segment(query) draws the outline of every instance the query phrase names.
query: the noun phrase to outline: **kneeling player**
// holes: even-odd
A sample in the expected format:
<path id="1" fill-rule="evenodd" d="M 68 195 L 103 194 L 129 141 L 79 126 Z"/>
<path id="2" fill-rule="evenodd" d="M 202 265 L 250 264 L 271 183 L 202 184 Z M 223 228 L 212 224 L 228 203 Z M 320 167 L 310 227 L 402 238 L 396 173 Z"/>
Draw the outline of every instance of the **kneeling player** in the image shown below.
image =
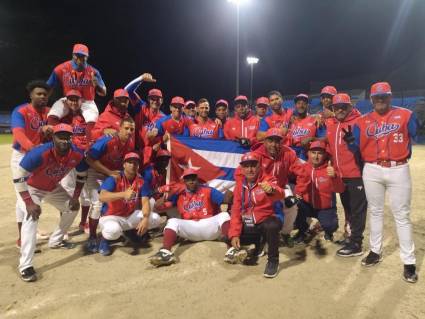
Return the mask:
<path id="1" fill-rule="evenodd" d="M 226 237 L 229 227 L 229 222 L 230 218 L 228 212 L 223 212 L 217 213 L 221 204 L 229 202 L 228 197 L 212 187 L 201 185 L 196 171 L 192 169 L 186 169 L 183 173 L 182 177 L 186 186 L 185 190 L 170 197 L 170 202 L 177 207 L 182 219 L 174 218 L 169 219 L 164 230 L 163 246 L 150 260 L 151 264 L 155 266 L 169 265 L 176 261 L 175 257 L 171 250 L 178 236 L 191 241 L 216 240 L 221 236 Z M 168 202 L 163 205 L 169 207 L 171 203 Z"/>
<path id="2" fill-rule="evenodd" d="M 326 143 L 321 141 L 316 141 L 312 143 L 308 152 L 308 161 L 301 166 L 300 174 L 297 178 L 295 190 L 296 195 L 300 200 L 298 203 L 299 210 L 296 222 L 299 232 L 296 238 L 297 243 L 304 240 L 306 231 L 308 230 L 307 217 L 313 217 L 318 219 L 321 226 L 325 233 L 325 240 L 333 241 L 333 233 L 338 229 L 338 220 L 336 208 L 336 198 L 335 193 L 339 193 L 343 192 L 345 187 L 341 177 L 336 174 L 335 170 L 331 165 L 326 150 Z"/>
<path id="3" fill-rule="evenodd" d="M 264 277 L 271 278 L 277 276 L 279 265 L 279 232 L 282 227 L 282 223 L 276 215 L 274 211 L 274 202 L 281 200 L 284 196 L 284 192 L 282 188 L 278 186 L 276 178 L 271 176 L 263 175 L 257 154 L 250 152 L 243 155 L 240 163 L 244 177 L 236 181 L 231 217 L 229 233 L 228 237 L 231 241 L 232 246 L 227 252 L 225 256 L 225 261 L 232 264 L 238 261 L 242 262 L 246 255 L 246 251 L 241 250 L 241 245 L 256 244 L 256 249 L 255 256 L 259 253 L 260 242 L 262 237 L 266 238 L 268 246 L 268 261 L 264 273 Z"/>
<path id="4" fill-rule="evenodd" d="M 102 238 L 99 245 L 99 251 L 102 255 L 107 256 L 111 254 L 110 241 L 118 239 L 125 232 L 136 229 L 138 235 L 142 235 L 149 229 L 158 227 L 160 222 L 160 215 L 150 212 L 149 197 L 151 191 L 149 185 L 145 183 L 138 173 L 140 162 L 140 158 L 138 154 L 132 152 L 126 154 L 124 158 L 123 169 L 118 176 L 110 176 L 103 182 L 100 188 L 100 201 L 104 203 L 102 210 L 102 216 L 99 221 Z"/>

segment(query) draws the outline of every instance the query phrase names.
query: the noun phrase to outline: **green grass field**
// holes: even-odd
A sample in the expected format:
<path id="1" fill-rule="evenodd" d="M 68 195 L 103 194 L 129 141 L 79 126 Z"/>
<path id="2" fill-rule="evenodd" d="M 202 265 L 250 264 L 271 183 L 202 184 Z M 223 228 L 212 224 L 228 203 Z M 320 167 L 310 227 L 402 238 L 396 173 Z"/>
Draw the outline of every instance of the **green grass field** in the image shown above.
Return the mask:
<path id="1" fill-rule="evenodd" d="M 0 134 L 0 145 L 5 144 L 11 144 L 12 142 L 12 134 Z"/>

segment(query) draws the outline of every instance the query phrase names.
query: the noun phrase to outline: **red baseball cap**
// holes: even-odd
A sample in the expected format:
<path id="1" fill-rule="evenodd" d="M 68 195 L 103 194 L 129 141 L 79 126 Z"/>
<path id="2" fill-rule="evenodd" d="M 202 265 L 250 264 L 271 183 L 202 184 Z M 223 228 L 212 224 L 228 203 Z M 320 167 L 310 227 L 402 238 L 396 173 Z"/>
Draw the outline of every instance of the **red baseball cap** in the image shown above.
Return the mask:
<path id="1" fill-rule="evenodd" d="M 148 96 L 148 97 L 153 96 L 162 98 L 163 96 L 161 90 L 155 88 L 150 90 L 149 89 Z"/>
<path id="2" fill-rule="evenodd" d="M 127 91 L 123 89 L 118 89 L 114 91 L 113 97 L 116 98 L 121 97 L 125 97 L 129 98 L 129 95 Z"/>
<path id="3" fill-rule="evenodd" d="M 322 150 L 326 151 L 326 142 L 318 140 L 319 141 L 313 141 L 310 145 L 309 150 L 316 149 L 324 149 Z"/>
<path id="4" fill-rule="evenodd" d="M 259 161 L 259 159 L 258 155 L 252 152 L 246 152 L 241 158 L 240 164 L 247 162 L 254 161 Z"/>
<path id="5" fill-rule="evenodd" d="M 333 86 L 327 86 L 323 87 L 321 91 L 321 95 L 322 95 L 326 94 L 331 95 L 333 96 L 337 94 L 337 91 L 335 87 Z"/>
<path id="6" fill-rule="evenodd" d="M 75 96 L 81 98 L 82 98 L 82 97 L 81 93 L 77 90 L 70 90 L 66 93 L 66 97 Z"/>
<path id="7" fill-rule="evenodd" d="M 165 149 L 162 149 L 158 150 L 158 151 L 156 155 L 156 158 L 161 157 L 169 157 L 169 158 L 171 157 L 171 153 L 167 150 Z"/>
<path id="8" fill-rule="evenodd" d="M 220 106 L 226 106 L 224 107 L 228 108 L 228 102 L 226 100 L 222 99 L 221 99 L 219 100 L 215 103 L 216 108 L 217 107 Z"/>
<path id="9" fill-rule="evenodd" d="M 248 99 L 247 97 L 243 95 L 241 95 L 237 96 L 234 100 L 234 102 L 243 101 L 247 103 L 248 103 Z"/>
<path id="10" fill-rule="evenodd" d="M 256 105 L 258 106 L 262 105 L 269 106 L 269 102 L 270 103 L 268 98 L 266 97 L 259 97 L 256 101 Z"/>
<path id="11" fill-rule="evenodd" d="M 351 104 L 351 100 L 349 95 L 345 93 L 339 93 L 334 96 L 333 97 L 332 101 L 332 105 L 341 104 Z"/>
<path id="12" fill-rule="evenodd" d="M 140 157 L 137 153 L 133 152 L 131 152 L 127 153 L 124 157 L 124 161 L 126 161 L 132 159 L 138 159 L 136 160 L 140 161 Z"/>
<path id="13" fill-rule="evenodd" d="M 170 105 L 179 105 L 184 106 L 185 104 L 185 102 L 183 98 L 179 96 L 176 96 L 172 98 Z"/>
<path id="14" fill-rule="evenodd" d="M 378 83 L 374 83 L 371 87 L 371 92 L 370 96 L 383 95 L 392 95 L 391 87 L 389 83 L 387 82 L 376 82 Z"/>
<path id="15" fill-rule="evenodd" d="M 195 102 L 191 100 L 187 100 L 185 103 L 185 107 L 188 107 L 190 105 L 196 105 L 196 103 Z"/>
<path id="16" fill-rule="evenodd" d="M 75 44 L 73 47 L 73 53 L 75 54 L 79 54 L 87 56 L 89 56 L 89 50 L 87 46 L 83 44 Z"/>
<path id="17" fill-rule="evenodd" d="M 266 134 L 266 138 L 273 137 L 278 137 L 283 139 L 284 136 L 283 135 L 281 129 L 277 128 L 271 128 L 267 130 Z"/>
<path id="18" fill-rule="evenodd" d="M 63 132 L 67 132 L 68 133 L 73 134 L 73 129 L 70 125 L 63 123 L 62 123 L 55 125 L 53 128 L 53 133 Z"/>
<path id="19" fill-rule="evenodd" d="M 198 176 L 198 170 L 196 170 L 192 168 L 188 168 L 184 170 L 182 175 L 182 179 L 183 178 L 190 175 L 194 175 Z"/>
<path id="20" fill-rule="evenodd" d="M 306 94 L 305 94 L 301 93 L 303 94 L 298 94 L 294 99 L 295 104 L 298 100 L 303 99 L 307 101 L 308 103 L 309 99 L 309 96 Z"/>

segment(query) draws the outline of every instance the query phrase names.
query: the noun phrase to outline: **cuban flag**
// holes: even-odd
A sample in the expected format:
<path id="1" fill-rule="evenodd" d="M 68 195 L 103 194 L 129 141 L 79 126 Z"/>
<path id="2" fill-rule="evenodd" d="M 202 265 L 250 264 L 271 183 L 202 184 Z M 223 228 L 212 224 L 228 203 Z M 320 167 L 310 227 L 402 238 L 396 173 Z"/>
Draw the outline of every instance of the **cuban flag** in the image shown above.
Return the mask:
<path id="1" fill-rule="evenodd" d="M 172 136 L 169 142 L 169 149 L 171 153 L 170 169 L 168 173 L 167 183 L 179 181 L 184 169 L 189 168 L 198 170 L 198 177 L 204 181 L 210 186 L 215 188 L 220 191 L 232 190 L 235 184 L 234 177 L 234 173 L 239 164 L 242 155 L 249 150 L 241 147 L 239 143 L 233 141 L 214 139 L 204 139 L 192 137 Z"/>

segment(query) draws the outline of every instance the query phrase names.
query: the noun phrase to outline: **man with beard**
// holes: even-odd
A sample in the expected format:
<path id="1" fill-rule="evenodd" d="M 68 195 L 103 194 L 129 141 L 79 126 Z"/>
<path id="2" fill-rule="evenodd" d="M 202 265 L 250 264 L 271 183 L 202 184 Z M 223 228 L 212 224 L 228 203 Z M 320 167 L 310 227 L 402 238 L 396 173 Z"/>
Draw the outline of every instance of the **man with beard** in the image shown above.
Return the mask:
<path id="1" fill-rule="evenodd" d="M 220 138 L 224 138 L 223 131 L 220 124 L 219 126 L 214 120 L 208 118 L 210 109 L 208 100 L 202 97 L 198 102 L 197 107 L 197 111 L 198 115 L 194 121 L 189 127 L 189 134 L 191 137 L 206 138 L 212 138 L 216 139 Z"/>
<path id="2" fill-rule="evenodd" d="M 62 248 L 69 249 L 75 246 L 63 240 L 65 234 L 71 225 L 80 208 L 78 199 L 85 180 L 87 167 L 83 159 L 83 153 L 71 143 L 72 129 L 68 124 L 58 124 L 53 129 L 53 142 L 41 145 L 28 152 L 22 160 L 17 173 L 13 180 L 16 188 L 20 195 L 18 202 L 19 207 L 25 212 L 26 217 L 22 223 L 21 254 L 19 268 L 21 279 L 25 281 L 34 281 L 38 279 L 33 266 L 33 258 L 35 250 L 38 220 L 41 213 L 41 201 L 49 203 L 62 212 L 59 224 L 57 228 L 49 238 L 49 248 Z M 59 183 L 74 167 L 79 172 L 76 186 L 72 198 Z"/>
<path id="3" fill-rule="evenodd" d="M 308 148 L 310 143 L 325 136 L 326 132 L 324 129 L 319 127 L 316 119 L 308 114 L 309 105 L 309 97 L 305 94 L 299 94 L 294 98 L 295 106 L 294 112 L 290 120 L 290 124 L 286 142 L 296 152 L 298 157 L 303 160 L 307 160 L 306 151 Z"/>
<path id="4" fill-rule="evenodd" d="M 266 97 L 259 97 L 256 101 L 256 114 L 257 118 L 261 121 L 265 117 L 268 110 L 269 104 L 269 99 Z"/>
<path id="5" fill-rule="evenodd" d="M 222 125 L 223 128 L 228 118 L 228 103 L 226 100 L 222 99 L 221 99 L 217 101 L 215 105 L 215 111 L 216 119 L 218 119 L 221 121 Z"/>
<path id="6" fill-rule="evenodd" d="M 16 107 L 13 111 L 11 117 L 11 127 L 13 136 L 13 140 L 11 160 L 10 164 L 13 178 L 15 180 L 19 170 L 19 164 L 26 153 L 46 140 L 50 136 L 52 129 L 47 124 L 47 115 L 50 109 L 47 105 L 48 99 L 49 86 L 43 81 L 32 81 L 27 84 L 27 89 L 30 99 L 30 103 L 25 103 Z M 16 242 L 17 247 L 21 247 L 21 229 L 23 220 L 25 216 L 24 211 L 20 209 L 17 200 L 16 205 L 16 218 L 18 226 L 18 232 L 19 236 Z M 17 198 L 19 201 L 20 196 L 15 186 Z"/>
<path id="7" fill-rule="evenodd" d="M 120 124 L 122 119 L 130 117 L 129 112 L 128 114 L 129 95 L 127 91 L 123 89 L 118 89 L 114 91 L 113 100 L 108 103 L 103 113 L 99 117 L 92 131 L 92 138 L 94 142 L 99 138 L 104 135 L 110 135 L 114 134 L 119 130 Z"/>

